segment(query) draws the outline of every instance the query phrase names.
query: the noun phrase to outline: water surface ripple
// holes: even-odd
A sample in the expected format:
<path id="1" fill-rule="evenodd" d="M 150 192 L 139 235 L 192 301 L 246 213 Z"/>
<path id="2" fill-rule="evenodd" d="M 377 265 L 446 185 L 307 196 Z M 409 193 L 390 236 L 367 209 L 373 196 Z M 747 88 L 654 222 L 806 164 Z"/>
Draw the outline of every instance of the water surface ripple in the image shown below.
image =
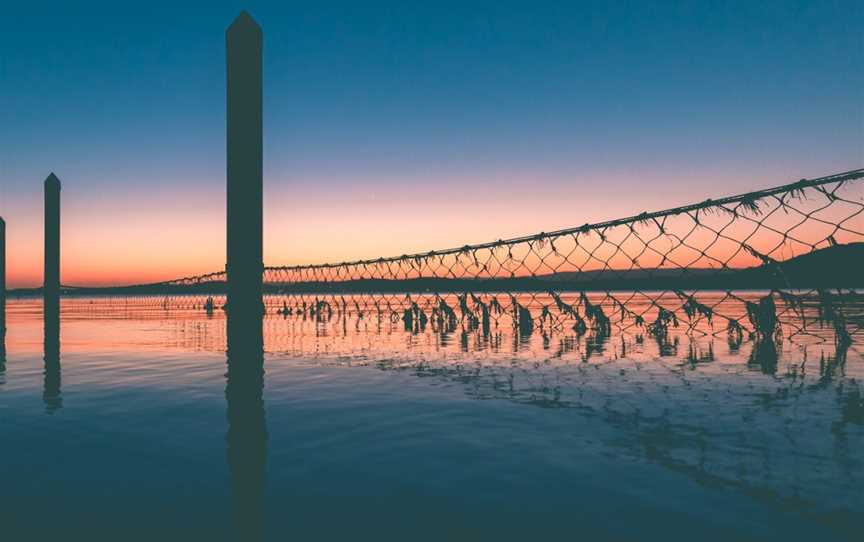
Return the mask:
<path id="1" fill-rule="evenodd" d="M 843 349 L 816 336 L 781 343 L 773 357 L 750 342 L 673 330 L 663 339 L 634 334 L 603 337 L 558 333 L 517 337 L 505 329 L 490 332 L 414 333 L 367 318 L 326 323 L 271 315 L 265 317 L 263 374 L 233 375 L 226 364 L 225 316 L 130 305 L 106 311 L 80 303 L 63 307 L 58 351 L 44 335 L 40 303 L 20 300 L 10 302 L 5 359 L 0 359 L 0 531 L 4 540 L 36 540 L 54 537 L 104 539 L 228 539 L 309 540 L 374 535 L 379 539 L 453 539 L 530 540 L 548 536 L 594 539 L 853 540 L 864 508 L 864 360 L 858 343 Z"/>

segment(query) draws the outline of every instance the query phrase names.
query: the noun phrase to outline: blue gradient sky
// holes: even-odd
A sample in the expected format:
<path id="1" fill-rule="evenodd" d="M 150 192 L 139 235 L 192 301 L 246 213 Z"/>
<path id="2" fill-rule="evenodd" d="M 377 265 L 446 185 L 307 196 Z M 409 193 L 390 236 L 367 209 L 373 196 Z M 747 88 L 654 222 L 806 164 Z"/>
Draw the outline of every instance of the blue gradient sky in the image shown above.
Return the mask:
<path id="1" fill-rule="evenodd" d="M 248 9 L 263 27 L 265 38 L 265 259 L 268 264 L 308 263 L 433 249 L 564 227 L 864 166 L 864 9 L 860 2 L 619 2 L 363 2 L 325 3 L 269 2 L 149 3 L 90 2 L 85 8 L 52 1 L 4 6 L 0 29 L 0 212 L 8 222 L 10 283 L 13 287 L 41 283 L 41 182 L 51 170 L 63 180 L 63 282 L 71 284 L 133 282 L 215 270 L 224 266 L 224 30 L 241 9 Z"/>

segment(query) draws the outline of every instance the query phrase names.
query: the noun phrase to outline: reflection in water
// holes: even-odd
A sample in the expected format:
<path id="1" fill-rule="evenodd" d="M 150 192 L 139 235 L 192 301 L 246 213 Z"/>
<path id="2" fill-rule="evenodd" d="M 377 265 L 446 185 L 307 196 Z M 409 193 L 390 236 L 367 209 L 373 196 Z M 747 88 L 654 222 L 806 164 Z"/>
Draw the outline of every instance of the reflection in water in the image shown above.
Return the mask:
<path id="1" fill-rule="evenodd" d="M 6 383 L 5 371 L 6 373 L 6 360 L 5 337 L 2 328 L 0 328 L 0 386 Z"/>
<path id="2" fill-rule="evenodd" d="M 47 413 L 52 413 L 62 407 L 61 384 L 60 347 L 59 307 L 55 305 L 44 309 L 44 370 L 43 399 Z"/>
<path id="3" fill-rule="evenodd" d="M 227 453 L 232 482 L 235 535 L 237 540 L 264 540 L 264 500 L 267 451 L 267 432 L 263 396 L 263 345 L 262 322 L 260 317 L 235 321 L 228 317 L 228 335 L 226 391 L 228 429 L 227 438 Z"/>
<path id="4" fill-rule="evenodd" d="M 687 478 L 712 492 L 751 497 L 793 517 L 805 513 L 847 531 L 864 507 L 864 471 L 859 455 L 864 436 L 864 360 L 859 344 L 835 344 L 817 333 L 776 343 L 728 333 L 722 326 L 707 336 L 672 327 L 663 333 L 650 333 L 644 327 L 610 335 L 601 330 L 538 330 L 530 336 L 503 326 L 481 329 L 438 327 L 435 321 L 406 330 L 402 320 L 366 315 L 327 320 L 302 314 L 270 315 L 249 325 L 225 324 L 222 310 L 210 315 L 203 310 L 157 314 L 146 308 L 106 313 L 89 307 L 82 311 L 64 310 L 64 358 L 67 381 L 79 371 L 116 386 L 114 379 L 123 365 L 76 365 L 75 355 L 88 360 L 91 351 L 131 352 L 141 348 L 167 350 L 166 363 L 147 367 L 163 380 L 185 382 L 201 375 L 192 369 L 205 366 L 198 352 L 228 352 L 225 397 L 227 404 L 227 459 L 231 474 L 237 539 L 252 540 L 264 538 L 265 475 L 274 493 L 289 479 L 297 492 L 316 492 L 318 479 L 295 476 L 275 433 L 268 437 L 263 399 L 263 345 L 268 353 L 269 415 L 271 425 L 286 414 L 279 394 L 292 393 L 292 400 L 338 404 L 358 387 L 386 389 L 388 395 L 427 393 L 446 408 L 427 411 L 430 422 L 457 437 L 474 434 L 476 424 L 462 423 L 476 411 L 488 412 L 493 439 L 523 438 L 523 419 L 546 429 L 525 437 L 535 447 L 554 446 L 555 458 L 575 442 L 560 427 L 585 428 L 578 440 L 580 454 L 630 465 L 648 465 Z M 402 403 L 373 400 L 363 412 L 388 430 L 382 437 L 409 444 L 425 422 L 407 414 Z M 514 404 L 520 411 L 517 422 L 461 401 L 462 396 L 478 400 Z M 419 463 L 440 452 L 440 439 L 420 441 L 417 455 L 392 460 Z M 11 353 L 28 347 L 31 335 L 10 336 Z M 49 387 L 49 337 L 58 335 L 46 333 L 46 393 Z M 346 436 L 365 453 L 376 444 Z M 55 345 L 56 388 L 59 398 L 59 352 Z M 544 457 L 534 453 L 524 464 L 543 465 Z M 494 452 L 504 457 L 525 451 L 502 448 Z M 34 357 L 38 363 L 38 332 L 32 333 Z M 462 465 L 449 464 L 457 478 L 463 475 Z M 435 470 L 437 479 L 447 479 L 450 469 Z M 308 374 L 316 376 L 300 385 L 296 377 Z M 220 410 L 222 380 L 218 373 L 217 391 Z M 292 428 L 302 437 L 303 419 Z M 412 388 L 410 374 L 424 385 Z M 326 380 L 323 396 L 315 386 Z M 466 416 L 454 416 L 454 410 L 463 408 Z M 33 306 L 25 313 L 38 320 Z"/>
<path id="5" fill-rule="evenodd" d="M 834 508 L 831 521 L 837 529 L 848 530 L 855 524 L 854 510 L 860 509 L 860 464 L 855 458 L 860 429 L 852 426 L 864 426 L 864 396 L 858 383 L 844 374 L 848 347 L 837 344 L 833 355 L 823 353 L 819 361 L 818 378 L 814 383 L 802 372 L 807 364 L 789 365 L 787 375 L 778 375 L 778 352 L 775 344 L 753 343 L 746 370 L 742 371 L 727 361 L 717 364 L 713 340 L 704 343 L 690 342 L 687 355 L 674 363 L 655 358 L 633 363 L 625 358 L 574 364 L 539 360 L 530 364 L 482 359 L 443 360 L 406 363 L 396 360 L 380 360 L 373 365 L 378 369 L 412 374 L 423 378 L 434 377 L 461 386 L 469 397 L 481 400 L 501 399 L 544 409 L 567 409 L 604 421 L 616 436 L 603 443 L 600 435 L 591 436 L 617 456 L 653 463 L 688 477 L 703 485 L 736 490 L 786 510 L 828 501 Z M 837 419 L 825 433 L 822 419 Z"/>
<path id="6" fill-rule="evenodd" d="M 778 362 L 778 354 L 775 341 L 770 339 L 757 339 L 754 342 L 748 362 L 748 366 L 759 369 L 763 373 L 767 375 L 772 375 L 777 372 Z"/>

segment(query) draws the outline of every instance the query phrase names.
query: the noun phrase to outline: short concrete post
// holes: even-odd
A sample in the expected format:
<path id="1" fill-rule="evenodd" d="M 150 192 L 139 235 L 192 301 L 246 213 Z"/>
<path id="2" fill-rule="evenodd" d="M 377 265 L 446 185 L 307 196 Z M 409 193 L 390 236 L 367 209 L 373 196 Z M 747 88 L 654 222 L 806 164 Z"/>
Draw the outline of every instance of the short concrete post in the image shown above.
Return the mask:
<path id="1" fill-rule="evenodd" d="M 0 344 L 5 337 L 6 325 L 6 244 L 5 240 L 6 226 L 4 219 L 0 216 Z"/>

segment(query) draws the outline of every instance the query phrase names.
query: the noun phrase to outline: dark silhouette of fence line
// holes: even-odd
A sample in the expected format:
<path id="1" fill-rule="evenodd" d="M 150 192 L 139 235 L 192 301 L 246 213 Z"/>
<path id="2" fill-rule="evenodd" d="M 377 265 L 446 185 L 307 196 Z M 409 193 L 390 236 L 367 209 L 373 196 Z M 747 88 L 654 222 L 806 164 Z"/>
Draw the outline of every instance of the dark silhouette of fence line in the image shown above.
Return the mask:
<path id="1" fill-rule="evenodd" d="M 273 273 L 335 270 L 356 267 L 371 268 L 390 263 L 418 262 L 431 258 L 463 255 L 473 251 L 525 244 L 553 242 L 557 238 L 571 235 L 598 232 L 618 226 L 634 226 L 677 215 L 690 215 L 694 220 L 694 224 L 699 225 L 698 212 L 721 211 L 739 220 L 758 221 L 747 214 L 760 217 L 759 202 L 767 198 L 775 197 L 779 208 L 792 209 L 792 200 L 806 199 L 806 189 L 813 189 L 832 201 L 842 201 L 855 208 L 834 224 L 806 213 L 806 220 L 832 225 L 834 231 L 816 243 L 797 242 L 810 245 L 811 251 L 817 250 L 820 244 L 830 249 L 837 233 L 845 233 L 854 237 L 856 241 L 864 241 L 864 232 L 843 225 L 864 213 L 864 204 L 837 196 L 836 191 L 864 179 L 864 168 L 847 172 L 809 180 L 805 179 L 777 187 L 714 200 L 710 199 L 694 204 L 576 227 L 484 243 L 398 256 L 330 263 L 283 266 L 268 266 L 264 268 L 265 287 L 272 287 L 275 282 L 281 290 L 289 285 L 310 284 L 334 284 L 334 280 L 279 281 Z M 227 275 L 223 270 L 151 283 L 111 287 L 86 287 L 63 285 L 63 293 L 69 295 L 77 293 L 131 293 L 135 292 L 176 293 L 184 290 L 193 293 L 225 283 Z M 762 289 L 769 285 L 763 281 L 769 280 L 762 272 L 784 262 L 752 248 L 746 240 L 738 240 L 739 249 L 747 252 L 760 262 L 761 268 L 736 268 L 725 265 L 719 268 L 681 268 L 686 272 L 722 274 L 738 271 L 749 271 L 745 280 L 753 286 L 742 283 L 735 286 L 746 289 Z M 661 280 L 665 277 L 652 275 L 647 277 L 624 277 L 640 287 L 646 286 L 637 279 Z M 549 275 L 527 273 L 523 276 L 510 275 L 509 279 L 539 278 L 549 281 Z M 389 280 L 369 275 L 362 280 L 377 281 L 386 287 L 400 279 Z M 857 257 L 857 244 L 845 243 L 854 247 L 840 250 L 850 253 L 849 257 Z M 594 285 L 598 279 L 589 271 L 580 271 Z M 640 270 L 662 275 L 661 268 Z M 502 280 L 499 284 L 512 288 L 516 283 Z M 549 286 L 549 282 L 534 282 L 532 286 Z M 345 278 L 341 282 L 346 285 L 351 283 L 351 279 Z M 830 192 L 822 187 L 834 184 Z M 17 293 L 26 293 L 28 289 L 17 289 Z M 448 279 L 433 274 L 433 279 Z M 855 284 L 839 284 L 843 287 L 856 286 Z M 817 282 L 823 278 L 812 276 Z M 357 283 L 362 289 L 368 285 Z M 486 275 L 491 279 L 502 278 Z M 624 286 L 616 283 L 609 286 Z M 726 263 L 718 259 L 715 263 Z"/>
<path id="2" fill-rule="evenodd" d="M 512 245 L 534 241 L 541 241 L 570 234 L 601 230 L 605 228 L 651 220 L 686 213 L 715 208 L 721 208 L 727 205 L 737 205 L 751 211 L 756 202 L 767 197 L 787 194 L 793 197 L 800 194 L 806 188 L 817 188 L 834 183 L 840 186 L 849 181 L 857 181 L 864 178 L 864 168 L 814 179 L 802 179 L 796 182 L 772 188 L 716 199 L 709 199 L 696 203 L 654 212 L 644 212 L 638 215 L 596 223 L 502 240 L 441 250 L 372 259 L 308 265 L 267 267 L 266 270 L 296 270 L 320 268 L 329 268 L 360 265 L 369 265 L 413 259 L 462 253 L 466 251 Z"/>
<path id="3" fill-rule="evenodd" d="M 612 328 L 641 330 L 659 336 L 685 320 L 688 330 L 752 337 L 767 344 L 784 332 L 789 335 L 808 333 L 807 323 L 830 327 L 837 342 L 848 343 L 861 329 L 860 311 L 852 307 L 853 321 L 844 303 L 858 303 L 859 294 L 837 290 L 864 286 L 856 265 L 864 255 L 864 225 L 860 224 L 864 207 L 860 198 L 845 192 L 860 187 L 863 169 L 730 197 L 563 230 L 439 251 L 334 264 L 270 267 L 265 270 L 266 283 L 290 298 L 279 310 L 284 314 L 329 315 L 334 305 L 337 313 L 356 313 L 401 315 L 407 329 L 416 330 L 428 325 L 447 331 L 459 328 L 486 331 L 504 315 L 518 334 L 539 329 L 611 334 Z M 757 299 L 747 299 L 734 292 L 757 289 L 769 291 Z M 707 302 L 703 290 L 719 290 L 724 294 Z M 350 302 L 338 294 L 351 295 L 356 299 Z"/>
<path id="4" fill-rule="evenodd" d="M 864 253 L 864 205 L 859 194 L 864 173 L 861 169 L 748 193 L 615 220 L 487 243 L 393 257 L 314 265 L 264 267 L 262 294 L 270 312 L 324 318 L 339 314 L 370 315 L 402 321 L 412 330 L 431 324 L 444 330 L 459 327 L 484 331 L 506 319 L 519 334 L 539 329 L 610 332 L 613 327 L 657 334 L 686 321 L 689 329 L 735 336 L 774 337 L 785 324 L 789 336 L 809 332 L 808 325 L 829 326 L 838 341 L 849 342 L 862 330 L 862 296 L 853 290 L 864 286 L 859 269 Z M 99 296 L 169 308 L 215 309 L 223 305 L 227 287 L 225 271 L 159 282 L 112 288 L 62 288 L 63 297 Z M 739 292 L 763 290 L 758 298 Z M 705 301 L 708 290 L 723 294 Z"/>

